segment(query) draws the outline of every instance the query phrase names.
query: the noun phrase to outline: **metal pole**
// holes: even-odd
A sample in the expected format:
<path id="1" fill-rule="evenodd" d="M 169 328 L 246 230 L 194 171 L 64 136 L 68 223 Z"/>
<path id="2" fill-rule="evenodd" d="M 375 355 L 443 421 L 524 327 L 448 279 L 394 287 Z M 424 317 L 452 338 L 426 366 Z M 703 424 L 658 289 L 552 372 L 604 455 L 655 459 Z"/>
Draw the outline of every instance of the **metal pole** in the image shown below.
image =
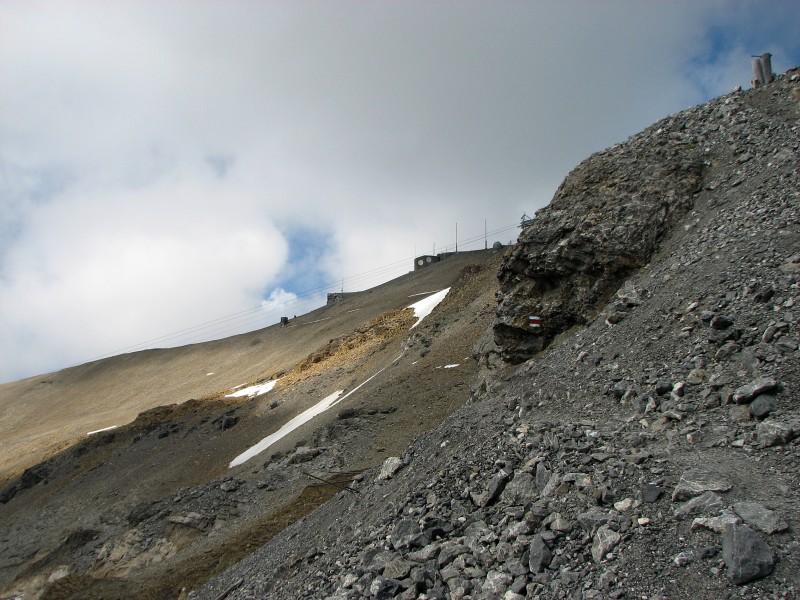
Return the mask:
<path id="1" fill-rule="evenodd" d="M 456 221 L 455 228 L 455 251 L 457 254 L 458 250 L 458 225 Z"/>
<path id="2" fill-rule="evenodd" d="M 485 250 L 488 249 L 488 245 L 487 228 L 487 222 L 485 218 L 484 228 L 485 246 Z"/>

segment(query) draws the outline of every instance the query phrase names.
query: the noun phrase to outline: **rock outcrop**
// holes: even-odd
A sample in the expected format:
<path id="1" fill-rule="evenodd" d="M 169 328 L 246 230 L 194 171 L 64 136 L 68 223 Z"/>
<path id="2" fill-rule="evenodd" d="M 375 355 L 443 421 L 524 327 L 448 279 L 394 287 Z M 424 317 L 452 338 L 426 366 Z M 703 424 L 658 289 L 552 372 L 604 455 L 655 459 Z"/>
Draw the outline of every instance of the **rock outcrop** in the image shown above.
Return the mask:
<path id="1" fill-rule="evenodd" d="M 705 157 L 696 133 L 682 122 L 680 127 L 665 124 L 585 160 L 563 182 L 549 205 L 537 212 L 533 223 L 525 228 L 500 270 L 501 295 L 494 330 L 495 341 L 505 362 L 520 363 L 546 347 L 555 336 L 575 325 L 585 325 L 593 318 L 625 279 L 647 263 L 665 236 L 692 207 L 695 195 L 700 189 Z M 529 316 L 539 316 L 542 325 L 532 330 Z M 633 296 L 619 301 L 635 303 L 640 299 Z"/>

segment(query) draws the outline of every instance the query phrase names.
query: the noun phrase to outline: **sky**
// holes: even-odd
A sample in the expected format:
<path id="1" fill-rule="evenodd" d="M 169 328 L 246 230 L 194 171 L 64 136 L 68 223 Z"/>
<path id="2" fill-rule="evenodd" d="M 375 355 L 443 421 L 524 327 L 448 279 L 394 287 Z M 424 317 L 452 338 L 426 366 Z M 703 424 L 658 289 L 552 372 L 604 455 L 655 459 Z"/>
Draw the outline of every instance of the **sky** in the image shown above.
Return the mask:
<path id="1" fill-rule="evenodd" d="M 619 142 L 661 118 L 740 86 L 749 87 L 752 55 L 771 51 L 776 73 L 800 64 L 800 3 L 727 1 L 440 1 L 71 0 L 0 0 L 0 383 L 132 350 L 180 345 L 257 329 L 324 304 L 326 292 L 364 290 L 411 270 L 416 255 L 515 240 L 520 217 L 546 205 L 564 176 L 588 155 Z"/>

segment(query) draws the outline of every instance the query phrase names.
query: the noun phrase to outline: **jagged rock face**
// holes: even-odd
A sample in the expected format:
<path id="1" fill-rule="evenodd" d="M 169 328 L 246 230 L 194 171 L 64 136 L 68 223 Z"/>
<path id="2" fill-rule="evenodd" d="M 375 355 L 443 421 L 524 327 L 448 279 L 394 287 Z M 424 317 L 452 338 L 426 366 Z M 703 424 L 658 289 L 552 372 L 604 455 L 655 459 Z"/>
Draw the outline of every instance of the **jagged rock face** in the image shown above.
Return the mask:
<path id="1" fill-rule="evenodd" d="M 579 165 L 562 183 L 550 205 L 538 211 L 532 224 L 524 229 L 514 249 L 506 258 L 499 273 L 502 294 L 493 328 L 496 343 L 504 361 L 518 364 L 546 347 L 555 336 L 574 325 L 587 323 L 630 274 L 646 264 L 667 232 L 691 209 L 694 194 L 700 189 L 704 165 L 702 152 L 686 133 L 658 129 L 633 138 L 628 142 L 592 156 Z M 531 314 L 542 318 L 542 327 L 534 332 L 529 326 L 528 319 Z"/>

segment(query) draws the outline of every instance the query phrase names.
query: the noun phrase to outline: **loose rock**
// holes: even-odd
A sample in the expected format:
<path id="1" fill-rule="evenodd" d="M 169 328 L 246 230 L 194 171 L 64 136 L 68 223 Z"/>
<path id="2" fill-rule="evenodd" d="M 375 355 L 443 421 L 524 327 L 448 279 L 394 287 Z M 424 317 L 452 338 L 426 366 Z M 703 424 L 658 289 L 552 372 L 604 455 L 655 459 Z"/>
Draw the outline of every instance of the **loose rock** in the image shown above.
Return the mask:
<path id="1" fill-rule="evenodd" d="M 723 558 L 728 570 L 727 574 L 729 579 L 735 584 L 740 585 L 765 577 L 773 571 L 775 563 L 774 555 L 770 546 L 751 529 L 744 525 L 731 525 L 726 528 L 723 538 Z"/>
<path id="2" fill-rule="evenodd" d="M 672 501 L 676 502 L 688 499 L 699 495 L 706 491 L 723 492 L 730 490 L 731 484 L 728 480 L 715 473 L 697 470 L 684 471 L 672 494 Z"/>

